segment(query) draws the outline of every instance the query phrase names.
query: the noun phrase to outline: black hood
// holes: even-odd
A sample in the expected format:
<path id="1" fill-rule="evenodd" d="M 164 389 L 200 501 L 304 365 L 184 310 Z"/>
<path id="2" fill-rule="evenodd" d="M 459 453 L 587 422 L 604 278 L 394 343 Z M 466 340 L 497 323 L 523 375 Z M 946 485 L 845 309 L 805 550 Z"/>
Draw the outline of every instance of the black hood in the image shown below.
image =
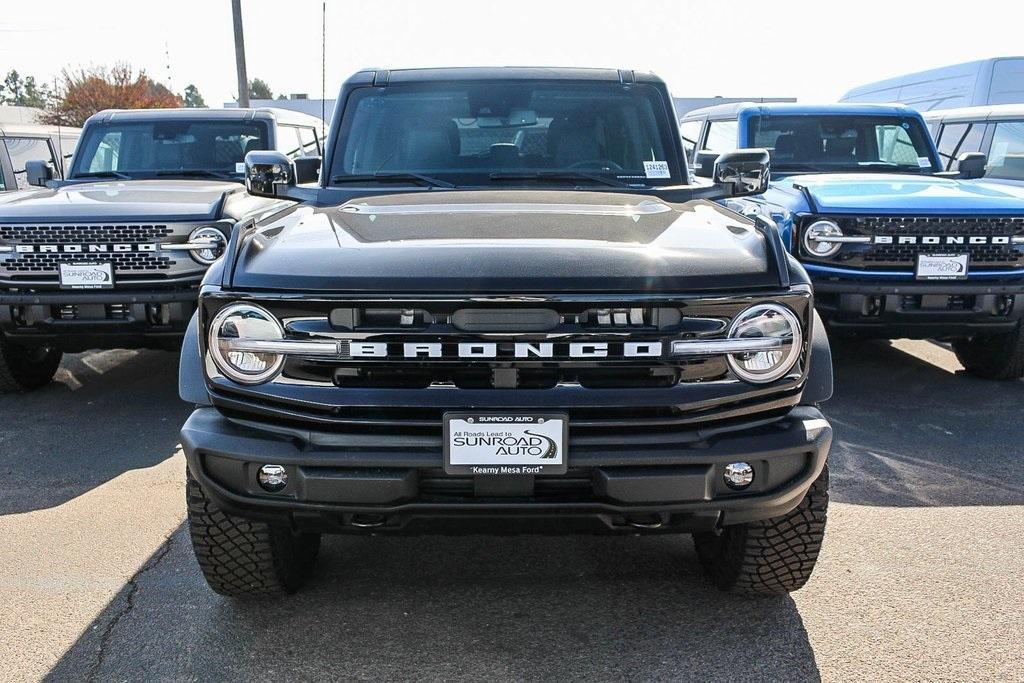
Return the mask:
<path id="1" fill-rule="evenodd" d="M 515 191 L 437 191 L 359 198 L 339 207 L 300 206 L 258 230 L 242 248 L 232 281 L 237 288 L 339 292 L 391 293 L 659 292 L 778 287 L 777 271 L 769 267 L 765 239 L 750 222 L 706 200 L 671 205 L 649 196 L 599 192 Z"/>
<path id="2" fill-rule="evenodd" d="M 57 222 L 80 221 L 167 220 L 195 221 L 219 219 L 225 195 L 245 190 L 240 183 L 204 180 L 159 179 L 155 180 L 111 181 L 69 184 L 55 189 L 34 189 L 0 196 L 0 222 Z"/>

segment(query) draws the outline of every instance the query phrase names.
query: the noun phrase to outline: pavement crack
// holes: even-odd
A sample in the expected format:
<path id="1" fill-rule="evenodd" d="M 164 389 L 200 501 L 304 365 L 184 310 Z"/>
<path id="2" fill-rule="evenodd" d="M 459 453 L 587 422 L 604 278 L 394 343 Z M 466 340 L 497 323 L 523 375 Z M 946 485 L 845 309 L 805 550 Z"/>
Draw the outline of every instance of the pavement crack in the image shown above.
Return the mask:
<path id="1" fill-rule="evenodd" d="M 131 613 L 135 606 L 141 578 L 146 574 L 157 568 L 160 564 L 170 553 L 173 543 L 174 535 L 168 536 L 158 549 L 131 578 L 126 585 L 127 593 L 120 608 L 107 622 L 102 631 L 96 651 L 96 657 L 85 677 L 86 681 L 95 681 L 101 672 L 115 628 L 124 617 Z"/>

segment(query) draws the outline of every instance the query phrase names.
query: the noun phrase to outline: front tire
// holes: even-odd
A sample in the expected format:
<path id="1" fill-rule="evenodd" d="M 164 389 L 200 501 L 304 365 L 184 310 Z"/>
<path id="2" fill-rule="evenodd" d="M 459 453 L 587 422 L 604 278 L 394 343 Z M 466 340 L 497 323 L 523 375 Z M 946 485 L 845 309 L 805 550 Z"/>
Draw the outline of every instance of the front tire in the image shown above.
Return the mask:
<path id="1" fill-rule="evenodd" d="M 827 464 L 798 506 L 788 514 L 765 520 L 725 527 L 719 531 L 693 534 L 695 548 L 705 574 L 721 590 L 738 594 L 763 596 L 785 594 L 803 587 L 811 575 L 820 551 L 825 529 L 828 503 L 828 470 Z"/>
<path id="2" fill-rule="evenodd" d="M 246 520 L 226 513 L 207 497 L 191 472 L 187 472 L 186 492 L 188 517 L 193 548 L 205 580 L 214 591 L 226 596 L 277 595 L 293 593 L 305 583 L 314 567 L 320 544 L 320 534 L 296 533 L 286 526 Z"/>
<path id="3" fill-rule="evenodd" d="M 60 350 L 49 347 L 28 347 L 19 345 L 0 338 L 0 393 L 6 393 L 30 391 L 43 387 L 51 381 L 60 365 L 63 354 Z"/>
<path id="4" fill-rule="evenodd" d="M 1003 380 L 1018 379 L 1024 376 L 1024 333 L 1020 324 L 1010 332 L 953 341 L 953 349 L 958 359 L 968 372 L 984 379 Z"/>

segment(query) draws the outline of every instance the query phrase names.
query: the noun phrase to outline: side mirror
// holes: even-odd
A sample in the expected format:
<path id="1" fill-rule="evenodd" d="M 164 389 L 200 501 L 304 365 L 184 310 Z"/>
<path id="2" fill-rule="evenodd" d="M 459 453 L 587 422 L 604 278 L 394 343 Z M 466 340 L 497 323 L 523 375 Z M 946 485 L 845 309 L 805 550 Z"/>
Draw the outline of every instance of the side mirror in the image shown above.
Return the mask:
<path id="1" fill-rule="evenodd" d="M 958 157 L 958 177 L 964 179 L 975 179 L 984 177 L 986 173 L 987 157 L 984 153 L 976 152 L 965 152 Z"/>
<path id="2" fill-rule="evenodd" d="M 296 184 L 296 173 L 294 164 L 287 156 L 279 151 L 251 151 L 245 155 L 245 182 L 247 190 L 251 195 L 267 197 L 276 197 L 281 196 L 281 185 L 286 189 Z"/>
<path id="3" fill-rule="evenodd" d="M 694 175 L 705 178 L 712 178 L 714 170 L 715 163 L 719 156 L 717 152 L 703 151 L 696 152 L 693 167 Z"/>
<path id="4" fill-rule="evenodd" d="M 713 179 L 715 183 L 731 186 L 730 196 L 742 196 L 762 193 L 768 189 L 770 170 L 770 158 L 767 150 L 754 148 L 737 150 L 720 155 L 714 165 Z"/>
<path id="5" fill-rule="evenodd" d="M 31 186 L 46 187 L 47 182 L 54 180 L 54 171 L 49 162 L 40 160 L 26 161 L 25 171 L 27 183 Z"/>
<path id="6" fill-rule="evenodd" d="M 319 174 L 322 161 L 321 157 L 317 156 L 313 157 L 302 157 L 298 158 L 293 161 L 295 169 L 296 181 L 297 184 L 314 183 L 319 180 Z"/>

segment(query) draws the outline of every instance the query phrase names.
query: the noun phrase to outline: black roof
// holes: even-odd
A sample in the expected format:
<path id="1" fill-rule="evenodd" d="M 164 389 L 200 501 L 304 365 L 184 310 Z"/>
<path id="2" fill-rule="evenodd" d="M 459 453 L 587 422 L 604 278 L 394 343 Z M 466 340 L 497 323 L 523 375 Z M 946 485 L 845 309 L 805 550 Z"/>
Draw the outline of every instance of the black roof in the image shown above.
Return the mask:
<path id="1" fill-rule="evenodd" d="M 148 121 L 173 119 L 180 120 L 235 120 L 240 121 L 273 119 L 282 124 L 298 124 L 320 126 L 321 120 L 317 117 L 292 110 L 269 108 L 241 108 L 219 109 L 197 108 L 134 109 L 124 110 L 103 110 L 90 117 L 87 123 L 94 123 L 116 121 Z"/>
<path id="2" fill-rule="evenodd" d="M 559 80 L 655 83 L 662 84 L 662 80 L 652 73 L 623 69 L 566 67 L 531 67 L 506 66 L 502 67 L 461 67 L 394 69 L 363 69 L 348 79 L 346 83 L 352 85 L 360 85 L 373 83 L 377 85 L 445 81 L 501 80 Z"/>

